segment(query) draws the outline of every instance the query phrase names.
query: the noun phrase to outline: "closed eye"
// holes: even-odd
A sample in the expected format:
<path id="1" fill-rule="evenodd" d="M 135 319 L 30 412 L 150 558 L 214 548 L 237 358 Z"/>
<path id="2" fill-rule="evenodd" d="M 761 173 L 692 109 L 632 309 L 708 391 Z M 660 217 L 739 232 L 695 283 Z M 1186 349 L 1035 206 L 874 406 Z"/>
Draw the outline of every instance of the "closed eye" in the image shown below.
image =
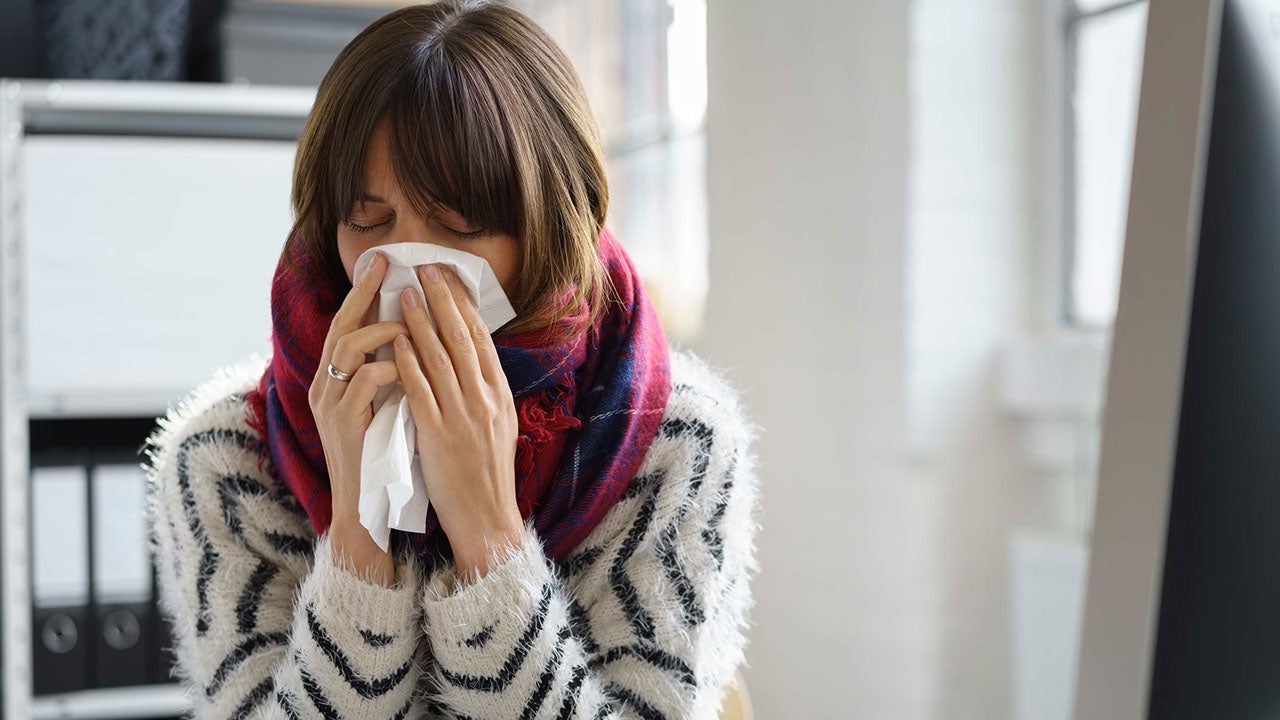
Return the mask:
<path id="1" fill-rule="evenodd" d="M 367 232 L 375 228 L 385 224 L 390 221 L 383 221 L 378 223 L 367 225 L 362 225 L 348 220 L 344 223 L 350 230 L 356 233 L 360 233 Z"/>
<path id="2" fill-rule="evenodd" d="M 481 227 L 474 230 L 466 231 L 456 229 L 437 220 L 437 224 L 446 231 L 461 239 L 470 239 L 478 237 L 486 232 L 485 228 Z"/>
<path id="3" fill-rule="evenodd" d="M 485 230 L 483 228 L 472 231 L 468 231 L 466 232 L 447 227 L 444 228 L 459 238 L 468 239 L 474 238 L 484 234 Z"/>

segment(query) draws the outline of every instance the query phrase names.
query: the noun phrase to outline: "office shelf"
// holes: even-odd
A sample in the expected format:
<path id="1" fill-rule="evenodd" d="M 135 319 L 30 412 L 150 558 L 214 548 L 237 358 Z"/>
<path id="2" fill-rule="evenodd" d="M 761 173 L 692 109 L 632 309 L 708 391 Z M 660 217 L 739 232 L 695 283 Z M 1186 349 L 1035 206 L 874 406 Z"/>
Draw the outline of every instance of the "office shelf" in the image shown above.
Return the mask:
<path id="1" fill-rule="evenodd" d="M 85 690 L 37 697 L 33 700 L 30 717 L 34 720 L 69 719 L 92 720 L 123 720 L 137 718 L 163 718 L 180 716 L 190 711 L 191 704 L 181 686 L 176 684 L 168 684 Z"/>
<path id="2" fill-rule="evenodd" d="M 263 219 L 285 222 L 293 145 L 314 101 L 315 88 L 120 81 L 31 81 L 0 78 L 0 720 L 35 718 L 164 718 L 188 714 L 190 702 L 179 684 L 87 689 L 33 697 L 33 637 L 29 506 L 33 462 L 51 429 L 92 428 L 78 435 L 99 444 L 129 446 L 113 439 L 138 434 L 139 422 L 161 414 L 180 392 L 193 387 L 220 363 L 262 348 L 262 328 L 246 322 L 218 329 L 214 308 L 238 318 L 254 317 L 233 302 L 249 287 L 262 286 L 251 307 L 264 308 L 274 248 L 260 236 L 224 229 L 231 206 L 248 226 L 276 227 Z M 112 213 L 144 196 L 161 198 L 155 213 L 201 218 L 200 223 L 171 224 L 151 234 L 124 226 Z M 111 343 L 94 337 L 102 323 L 92 314 L 128 301 L 140 303 Z M 249 257 L 263 275 L 227 284 L 227 273 Z M 200 301 L 182 306 L 166 282 L 201 291 Z M 72 283 L 94 302 L 75 305 L 54 285 Z M 172 166 L 205 185 L 173 190 Z M 103 259 L 86 272 L 79 258 L 102 249 Z M 117 362 L 121 344 L 139 349 L 131 362 Z M 67 342 L 74 342 L 80 367 L 64 363 Z M 201 327 L 202 336 L 184 336 L 184 323 Z M 73 223 L 97 222 L 91 233 Z M 150 302 L 148 292 L 167 301 Z"/>

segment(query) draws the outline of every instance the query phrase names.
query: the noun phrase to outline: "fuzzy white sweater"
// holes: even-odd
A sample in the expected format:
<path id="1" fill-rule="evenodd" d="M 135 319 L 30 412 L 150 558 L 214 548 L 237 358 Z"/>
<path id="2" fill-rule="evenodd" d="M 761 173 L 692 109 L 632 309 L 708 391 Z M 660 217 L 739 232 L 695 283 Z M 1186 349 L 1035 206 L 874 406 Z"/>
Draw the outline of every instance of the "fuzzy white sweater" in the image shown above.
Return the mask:
<path id="1" fill-rule="evenodd" d="M 500 555 L 480 581 L 455 588 L 451 565 L 429 575 L 411 554 L 397 556 L 397 585 L 388 588 L 348 571 L 333 556 L 327 532 L 317 537 L 301 506 L 283 485 L 258 469 L 249 444 L 256 438 L 245 420 L 245 393 L 255 385 L 265 365 L 259 355 L 220 371 L 161 418 L 147 450 L 149 543 L 157 566 L 161 609 L 173 624 L 177 677 L 191 698 L 195 718 L 522 718 L 714 718 L 733 674 L 743 659 L 752 600 L 749 583 L 758 570 L 754 543 L 760 517 L 753 443 L 760 429 L 747 419 L 736 394 L 718 371 L 688 350 L 672 349 L 673 390 L 658 434 L 628 492 L 563 564 L 548 560 L 530 523 L 522 550 Z"/>

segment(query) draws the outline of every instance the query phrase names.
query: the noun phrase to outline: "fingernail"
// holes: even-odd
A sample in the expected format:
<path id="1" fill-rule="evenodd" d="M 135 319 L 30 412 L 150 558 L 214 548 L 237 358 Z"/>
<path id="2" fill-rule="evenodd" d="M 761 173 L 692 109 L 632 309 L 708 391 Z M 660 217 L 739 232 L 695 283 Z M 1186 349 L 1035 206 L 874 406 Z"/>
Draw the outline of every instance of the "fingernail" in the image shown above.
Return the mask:
<path id="1" fill-rule="evenodd" d="M 408 349 L 409 343 L 405 335 L 401 334 L 395 338 L 395 344 L 398 348 L 403 349 Z"/>
<path id="2" fill-rule="evenodd" d="M 375 270 L 381 259 L 381 253 L 375 253 L 373 257 L 361 272 L 359 276 L 358 280 L 363 280 L 368 275 Z"/>
<path id="3" fill-rule="evenodd" d="M 418 300 L 417 293 L 411 288 L 406 288 L 402 293 L 402 298 L 406 305 L 410 307 L 416 307 L 418 304 Z"/>
<path id="4" fill-rule="evenodd" d="M 428 280 L 433 281 L 438 281 L 440 278 L 440 271 L 434 264 L 430 264 L 425 267 L 425 273 Z"/>

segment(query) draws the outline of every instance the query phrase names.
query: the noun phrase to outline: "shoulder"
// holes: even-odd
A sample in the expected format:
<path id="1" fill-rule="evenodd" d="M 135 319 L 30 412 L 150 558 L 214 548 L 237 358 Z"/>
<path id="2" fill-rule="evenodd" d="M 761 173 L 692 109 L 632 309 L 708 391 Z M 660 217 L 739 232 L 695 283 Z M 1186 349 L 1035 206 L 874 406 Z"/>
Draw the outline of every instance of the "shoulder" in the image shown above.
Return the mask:
<path id="1" fill-rule="evenodd" d="M 260 438 L 248 423 L 246 395 L 258 383 L 267 361 L 256 354 L 237 363 L 217 369 L 213 376 L 191 390 L 157 419 L 157 425 L 147 439 L 144 449 L 147 460 L 144 464 L 154 489 L 158 471 L 172 463 L 186 467 L 194 460 L 215 464 L 238 465 L 243 455 L 250 454 Z"/>
<path id="2" fill-rule="evenodd" d="M 757 499 L 755 446 L 762 429 L 755 421 L 744 400 L 744 393 L 730 381 L 728 369 L 717 365 L 690 350 L 675 349 L 671 352 L 672 388 L 658 435 L 639 474 L 662 475 L 663 493 L 680 495 L 701 506 L 723 513 L 725 504 L 740 505 L 744 513 L 738 520 L 755 524 L 754 507 Z M 716 515 L 707 521 L 724 520 Z"/>
<path id="3" fill-rule="evenodd" d="M 671 355 L 672 390 L 664 411 L 659 430 L 638 473 L 639 485 L 660 474 L 668 492 L 685 491 L 696 497 L 706 483 L 715 486 L 726 484 L 721 490 L 736 490 L 741 494 L 754 493 L 754 485 L 749 483 L 754 463 L 754 446 L 760 430 L 742 399 L 742 394 L 729 380 L 727 371 L 689 350 L 672 350 Z M 690 488 L 672 488 L 683 484 L 691 484 Z"/>
<path id="4" fill-rule="evenodd" d="M 220 368 L 157 419 L 157 424 L 144 445 L 148 519 L 154 529 L 158 525 L 186 527 L 206 541 L 253 541 L 258 534 L 269 538 L 305 535 L 309 529 L 304 509 L 263 466 L 259 449 L 261 438 L 248 422 L 246 394 L 257 385 L 267 361 L 256 353 L 240 362 Z M 257 527 L 258 532 L 246 532 L 249 526 Z"/>
<path id="5" fill-rule="evenodd" d="M 671 363 L 672 391 L 664 413 L 663 424 L 667 435 L 697 434 L 701 432 L 722 435 L 739 446 L 751 446 L 761 430 L 753 420 L 738 388 L 730 381 L 728 369 L 717 365 L 688 349 L 673 349 L 670 353 Z"/>
<path id="6" fill-rule="evenodd" d="M 258 438 L 248 423 L 246 413 L 246 394 L 255 387 L 265 368 L 266 360 L 256 354 L 237 363 L 217 369 L 213 376 L 191 390 L 157 419 L 156 427 L 147 439 L 146 445 L 148 457 L 153 465 L 180 452 L 189 452 L 192 447 L 211 443 L 225 445 L 229 443 L 247 448 Z"/>
<path id="7" fill-rule="evenodd" d="M 672 389 L 658 432 L 625 494 L 565 563 L 569 576 L 589 583 L 595 570 L 611 564 L 598 562 L 611 556 L 613 550 L 669 556 L 681 544 L 680 554 L 696 565 L 701 557 L 704 569 L 740 571 L 754 566 L 754 539 L 759 522 L 755 443 L 760 431 L 741 400 L 741 393 L 728 381 L 727 372 L 689 350 L 671 350 Z"/>

